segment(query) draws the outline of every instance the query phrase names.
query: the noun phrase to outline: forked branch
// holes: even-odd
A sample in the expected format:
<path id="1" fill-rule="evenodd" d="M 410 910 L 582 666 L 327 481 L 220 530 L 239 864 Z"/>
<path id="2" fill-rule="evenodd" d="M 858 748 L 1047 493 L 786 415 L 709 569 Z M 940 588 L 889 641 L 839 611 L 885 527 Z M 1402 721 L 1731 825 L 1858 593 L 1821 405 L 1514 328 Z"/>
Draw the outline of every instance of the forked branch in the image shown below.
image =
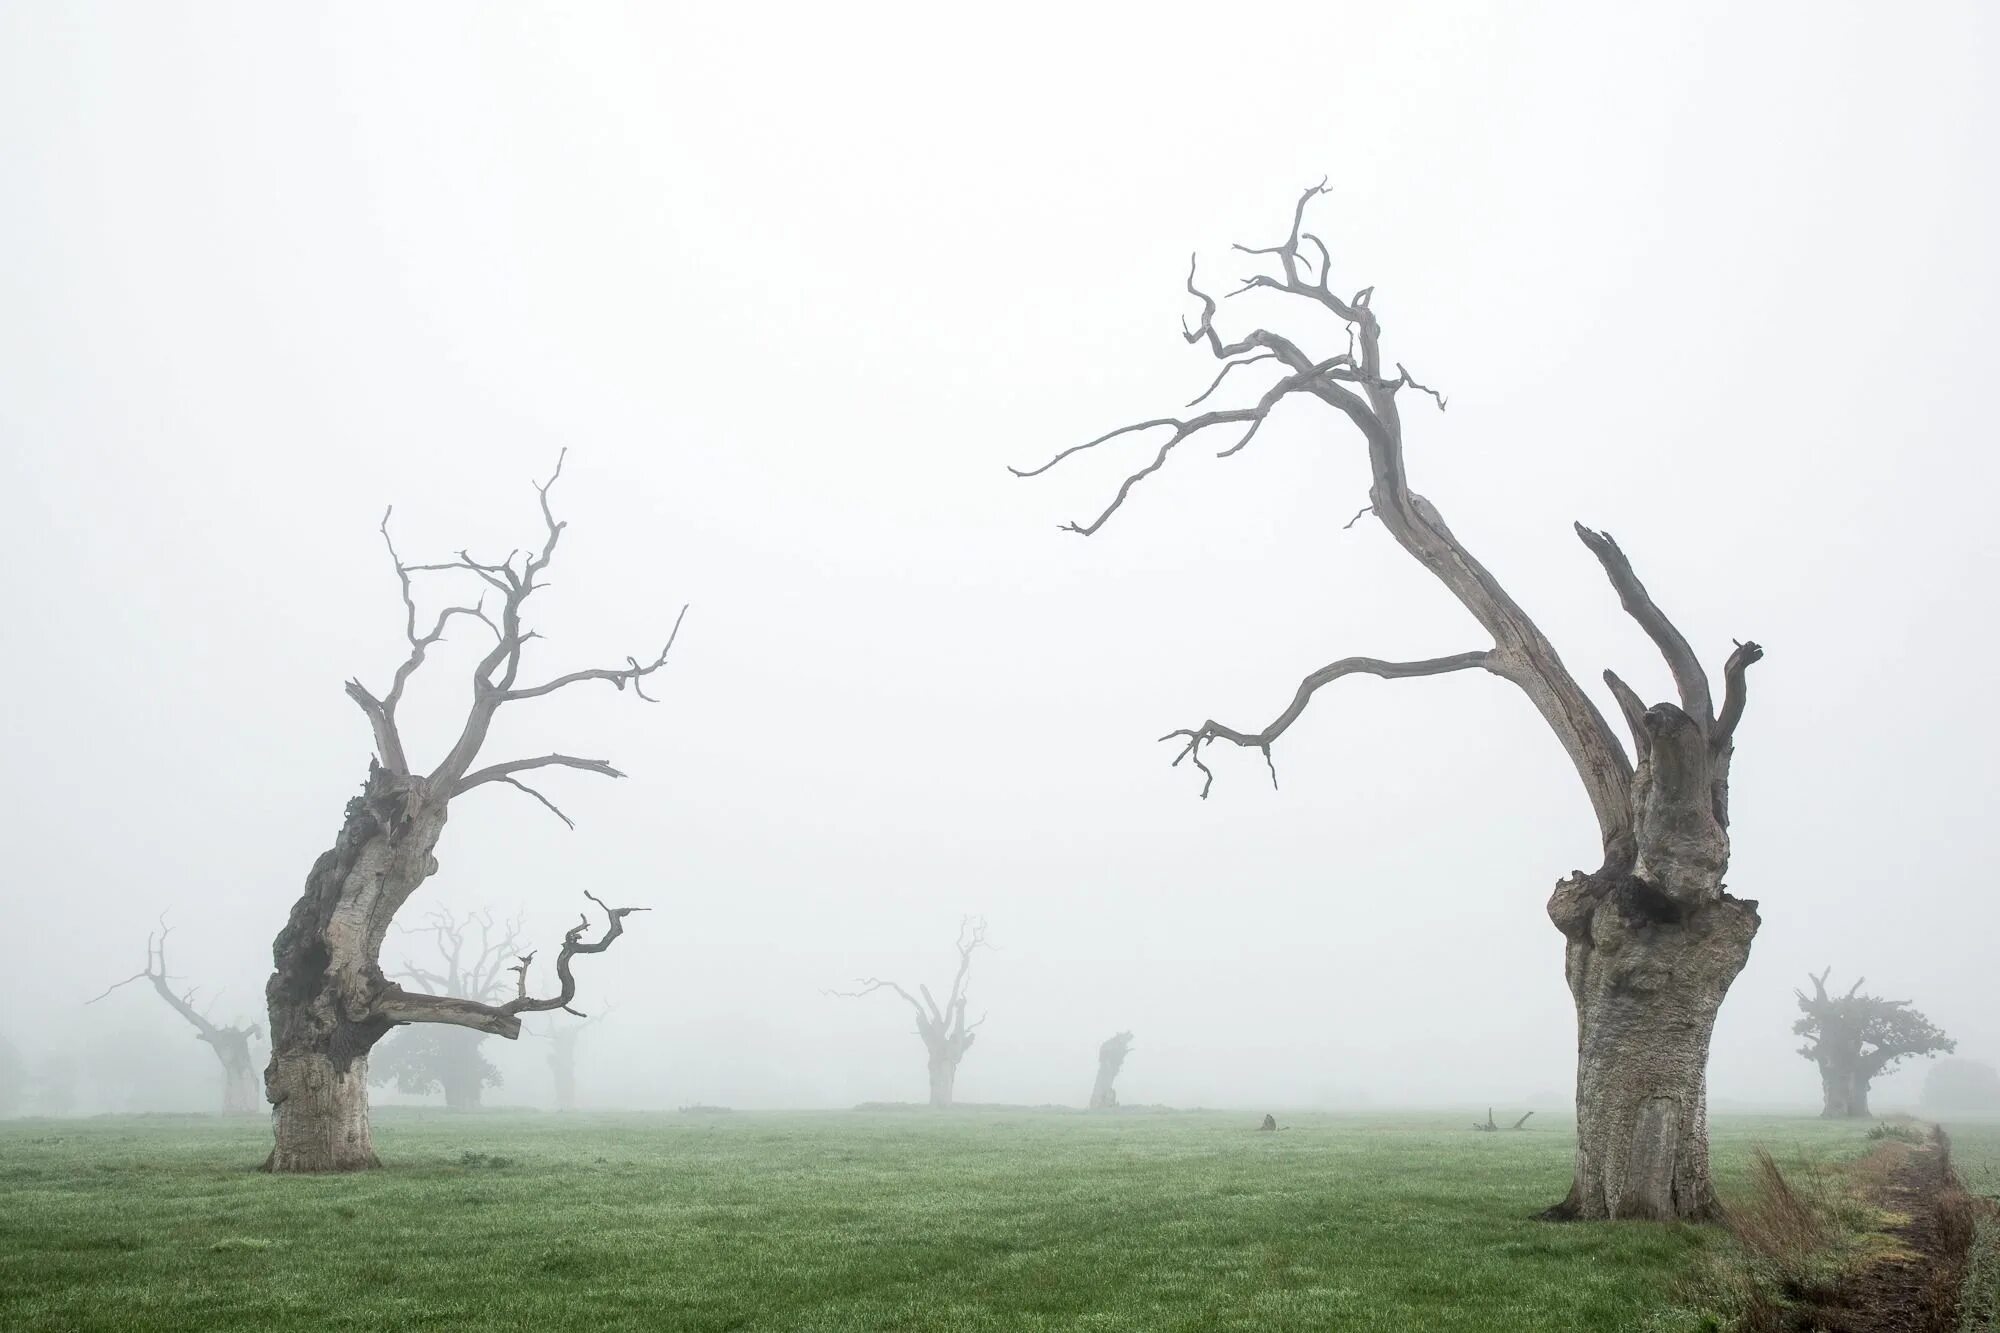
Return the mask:
<path id="1" fill-rule="evenodd" d="M 1477 668 L 1492 669 L 1494 655 L 1489 651 L 1476 651 L 1417 661 L 1390 661 L 1366 657 L 1346 657 L 1304 677 L 1288 707 L 1260 731 L 1248 734 L 1209 719 L 1197 728 L 1181 728 L 1160 738 L 1162 742 L 1180 738 L 1186 742 L 1172 763 L 1176 766 L 1187 759 L 1204 775 L 1201 798 L 1208 797 L 1214 776 L 1201 757 L 1201 747 L 1218 740 L 1262 751 L 1276 786 L 1275 764 L 1271 761 L 1271 745 L 1300 717 L 1314 694 L 1324 686 L 1346 675 L 1367 674 L 1389 679 L 1437 675 Z"/>

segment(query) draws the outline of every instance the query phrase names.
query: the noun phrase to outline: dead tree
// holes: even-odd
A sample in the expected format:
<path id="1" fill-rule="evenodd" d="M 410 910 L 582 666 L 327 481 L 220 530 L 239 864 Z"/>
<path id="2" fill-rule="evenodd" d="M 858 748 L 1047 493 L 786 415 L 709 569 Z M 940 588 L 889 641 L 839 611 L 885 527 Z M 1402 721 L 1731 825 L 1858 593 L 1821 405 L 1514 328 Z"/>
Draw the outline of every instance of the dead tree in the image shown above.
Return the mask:
<path id="1" fill-rule="evenodd" d="M 537 484 L 544 530 L 539 549 L 516 550 L 499 562 L 480 561 L 463 550 L 448 561 L 407 565 L 393 547 L 386 513 L 380 529 L 400 587 L 407 652 L 379 696 L 353 679 L 344 688 L 371 724 L 375 750 L 361 793 L 349 801 L 334 846 L 320 857 L 274 946 L 274 970 L 267 987 L 273 1055 L 264 1082 L 275 1111 L 275 1145 L 265 1169 L 289 1173 L 355 1169 L 378 1165 L 368 1132 L 367 1059 L 373 1046 L 399 1023 L 442 1023 L 513 1040 L 525 1013 L 569 1009 L 577 988 L 571 965 L 578 955 L 602 953 L 623 933 L 625 917 L 642 908 L 610 907 L 586 890 L 585 896 L 605 914 L 603 932 L 591 940 L 588 913 L 564 935 L 555 960 L 556 994 L 530 993 L 531 952 L 516 960 L 514 995 L 503 1002 L 412 992 L 383 974 L 379 953 L 394 917 L 438 866 L 434 853 L 453 801 L 487 785 L 504 785 L 528 795 L 570 825 L 569 818 L 521 775 L 552 767 L 622 777 L 608 761 L 554 753 L 477 765 L 498 711 L 596 681 L 647 699 L 642 682 L 664 667 L 681 622 L 678 616 L 661 652 L 645 663 L 629 656 L 624 667 L 577 670 L 529 683 L 522 678 L 524 648 L 540 636 L 523 622 L 527 601 L 541 587 L 565 526 L 550 510 L 550 492 L 561 472 L 561 460 L 548 482 Z M 455 620 L 482 627 L 493 643 L 471 671 L 469 703 L 455 742 L 427 772 L 408 758 L 397 718 L 405 687 Z M 446 606 L 429 622 L 420 621 L 415 583 L 420 576 L 483 584 L 479 602 Z M 485 595 L 497 593 L 497 613 L 486 610 Z"/>
<path id="2" fill-rule="evenodd" d="M 170 931 L 163 921 L 157 935 L 148 935 L 145 967 L 139 972 L 109 987 L 86 1004 L 93 1004 L 120 988 L 137 981 L 147 981 L 164 1002 L 195 1028 L 197 1040 L 209 1046 L 222 1067 L 222 1109 L 225 1114 L 248 1114 L 258 1109 L 259 1097 L 255 1064 L 249 1042 L 264 1035 L 261 1025 L 218 1025 L 194 1005 L 194 988 L 177 995 L 170 985 L 165 956 L 166 939 Z"/>
<path id="3" fill-rule="evenodd" d="M 918 985 L 921 1001 L 897 982 L 870 977 L 859 980 L 856 992 L 830 992 L 845 998 L 859 998 L 885 989 L 895 992 L 911 1007 L 917 1019 L 917 1032 L 927 1051 L 929 1106 L 941 1109 L 951 1107 L 957 1066 L 976 1039 L 976 1029 L 986 1021 L 986 1015 L 968 1025 L 966 1021 L 969 970 L 973 953 L 986 944 L 987 927 L 983 918 L 963 917 L 957 944 L 959 962 L 946 1002 L 940 1007 L 926 985 Z"/>
<path id="4" fill-rule="evenodd" d="M 1129 1052 L 1133 1038 L 1132 1032 L 1127 1030 L 1110 1037 L 1100 1045 L 1098 1069 L 1089 1104 L 1092 1110 L 1115 1108 L 1118 1104 L 1114 1086 L 1115 1080 Z"/>
<path id="5" fill-rule="evenodd" d="M 1494 1120 L 1493 1111 L 1490 1106 L 1484 1123 L 1474 1122 L 1471 1127 L 1474 1131 L 1485 1132 L 1497 1132 L 1502 1128 Z M 1513 1130 L 1523 1130 L 1527 1121 L 1535 1113 L 1531 1111 L 1522 1116 L 1509 1127 Z"/>
<path id="6" fill-rule="evenodd" d="M 428 925 L 406 934 L 429 936 L 435 955 L 430 968 L 407 962 L 392 975 L 426 994 L 461 997 L 489 1003 L 502 1002 L 515 979 L 521 919 L 497 921 L 490 911 L 473 912 L 461 917 L 441 908 L 428 914 Z M 378 1086 L 391 1082 L 401 1092 L 418 1095 L 441 1091 L 449 1111 L 479 1110 L 484 1088 L 501 1085 L 503 1075 L 479 1050 L 490 1034 L 475 1029 L 445 1025 L 414 1025 L 402 1029 L 383 1044 L 370 1066 L 370 1081 Z"/>
<path id="7" fill-rule="evenodd" d="M 583 1031 L 601 1021 L 607 1015 L 600 1013 L 581 1022 L 553 1024 L 543 1031 L 535 1031 L 530 1034 L 549 1041 L 548 1063 L 553 1078 L 556 1108 L 560 1113 L 576 1110 L 576 1081 L 575 1077 L 576 1051 Z"/>
<path id="8" fill-rule="evenodd" d="M 1859 978 L 1845 995 L 1834 999 L 1824 987 L 1830 968 L 1817 975 L 1808 974 L 1814 988 L 1814 996 L 1795 990 L 1803 1017 L 1794 1024 L 1793 1032 L 1809 1039 L 1798 1052 L 1818 1065 L 1823 1085 L 1823 1118 L 1869 1117 L 1868 1096 L 1873 1079 L 1906 1058 L 1955 1051 L 1955 1042 L 1905 1000 L 1888 1000 L 1858 993 L 1866 978 Z"/>
<path id="9" fill-rule="evenodd" d="M 1679 698 L 1649 707 L 1614 673 L 1603 675 L 1632 735 L 1631 755 L 1522 606 L 1453 534 L 1436 507 L 1408 486 L 1400 408 L 1406 390 L 1446 402 L 1397 363 L 1386 370 L 1371 287 L 1345 297 L 1331 287 L 1328 247 L 1302 227 L 1305 208 L 1325 183 L 1300 196 L 1288 238 L 1272 247 L 1237 247 L 1266 266 L 1229 295 L 1258 291 L 1345 331 L 1345 348 L 1323 356 L 1267 326 L 1226 340 L 1215 327 L 1219 303 L 1197 287 L 1192 263 L 1186 287 L 1202 308 L 1198 324 L 1182 332 L 1224 364 L 1195 407 L 1241 369 L 1266 363 L 1279 374 L 1252 405 L 1146 420 L 1107 432 L 1016 475 L 1033 476 L 1074 455 L 1140 432 L 1166 432 L 1156 454 L 1129 475 L 1095 518 L 1063 526 L 1086 537 L 1097 532 L 1184 441 L 1221 426 L 1234 432 L 1221 457 L 1246 449 L 1277 405 L 1293 398 L 1316 400 L 1361 435 L 1372 475 L 1368 503 L 1348 525 L 1369 514 L 1477 620 L 1491 644 L 1416 662 L 1346 656 L 1304 676 L 1289 703 L 1261 728 L 1245 731 L 1211 720 L 1166 735 L 1210 788 L 1209 748 L 1218 740 L 1256 751 L 1270 765 L 1274 743 L 1301 717 L 1319 689 L 1360 673 L 1393 680 L 1481 670 L 1518 688 L 1536 708 L 1571 760 L 1597 818 L 1603 858 L 1597 870 L 1575 872 L 1558 883 L 1547 910 L 1566 940 L 1566 970 L 1579 1021 L 1578 1146 L 1572 1190 L 1551 1217 L 1700 1218 L 1716 1210 L 1706 1142 L 1705 1069 L 1715 1014 L 1747 957 L 1759 920 L 1754 903 L 1726 894 L 1728 779 L 1735 730 L 1744 708 L 1746 671 L 1763 653 L 1755 643 L 1740 643 L 1724 664 L 1725 695 L 1717 709 L 1699 657 L 1643 587 L 1626 555 L 1610 536 L 1576 524 L 1577 536 L 1602 566 L 1621 602 L 1665 658 Z"/>

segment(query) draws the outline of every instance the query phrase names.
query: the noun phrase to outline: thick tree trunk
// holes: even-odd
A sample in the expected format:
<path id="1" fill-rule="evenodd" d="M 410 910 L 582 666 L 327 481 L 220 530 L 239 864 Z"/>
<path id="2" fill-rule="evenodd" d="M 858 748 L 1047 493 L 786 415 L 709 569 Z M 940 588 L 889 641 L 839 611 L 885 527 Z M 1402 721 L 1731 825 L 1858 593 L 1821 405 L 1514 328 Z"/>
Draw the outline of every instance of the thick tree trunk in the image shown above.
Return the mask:
<path id="1" fill-rule="evenodd" d="M 482 1108 L 483 1072 L 475 1044 L 465 1041 L 462 1053 L 454 1040 L 447 1048 L 451 1053 L 439 1076 L 448 1111 L 476 1111 Z"/>
<path id="2" fill-rule="evenodd" d="M 1821 1065 L 1823 1092 L 1822 1118 L 1834 1119 L 1864 1117 L 1871 1115 L 1868 1103 L 1869 1083 L 1856 1069 L 1834 1062 Z"/>
<path id="3" fill-rule="evenodd" d="M 380 1166 L 370 1136 L 366 1054 L 354 1055 L 343 1061 L 315 1051 L 274 1056 L 266 1075 L 266 1093 L 274 1105 L 275 1145 L 263 1169 L 274 1172 L 318 1172 L 358 1170 Z"/>
<path id="4" fill-rule="evenodd" d="M 394 1024 L 375 1013 L 376 1000 L 393 989 L 375 961 L 393 914 L 437 867 L 432 853 L 446 820 L 446 800 L 433 796 L 426 781 L 372 766 L 362 794 L 350 800 L 336 844 L 317 861 L 286 925 L 274 941 L 274 970 L 266 986 L 272 1054 L 265 1076 L 265 1094 L 275 1109 L 275 1145 L 264 1169 L 280 1172 L 341 1171 L 379 1165 L 369 1140 L 367 1054 Z"/>
<path id="5" fill-rule="evenodd" d="M 940 1110 L 952 1106 L 956 1064 L 945 1052 L 933 1051 L 929 1058 L 929 1105 Z"/>
<path id="6" fill-rule="evenodd" d="M 1745 964 L 1759 920 L 1754 903 L 1724 895 L 1688 908 L 1635 876 L 1575 874 L 1558 885 L 1549 905 L 1550 916 L 1567 937 L 1566 972 L 1578 1014 L 1578 1145 L 1571 1193 L 1549 1216 L 1554 1218 L 1696 1220 L 1715 1216 L 1716 1202 L 1707 1156 L 1705 1072 L 1715 1017 L 1729 986 Z"/>

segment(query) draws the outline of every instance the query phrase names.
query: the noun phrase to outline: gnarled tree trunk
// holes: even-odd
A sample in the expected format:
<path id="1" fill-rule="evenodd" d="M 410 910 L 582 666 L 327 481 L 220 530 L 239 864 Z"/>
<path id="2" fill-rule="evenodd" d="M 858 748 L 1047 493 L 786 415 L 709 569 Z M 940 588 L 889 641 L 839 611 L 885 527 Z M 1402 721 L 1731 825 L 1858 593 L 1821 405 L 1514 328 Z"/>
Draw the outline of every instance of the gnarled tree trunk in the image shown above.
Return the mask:
<path id="1" fill-rule="evenodd" d="M 1578 1030 L 1578 1147 L 1571 1193 L 1550 1215 L 1563 1218 L 1701 1219 L 1713 1215 L 1716 1202 L 1708 1168 L 1705 1073 L 1715 1018 L 1729 986 L 1746 962 L 1758 921 L 1755 905 L 1727 896 L 1687 911 L 1636 877 L 1578 874 L 1560 883 L 1551 901 L 1549 913 L 1566 935 L 1566 975 L 1576 1003 Z"/>
<path id="2" fill-rule="evenodd" d="M 350 801 L 335 846 L 318 860 L 286 926 L 274 943 L 274 971 L 267 985 L 272 1054 L 264 1083 L 275 1114 L 275 1144 L 265 1170 L 310 1172 L 348 1170 L 378 1165 L 369 1135 L 367 1060 L 370 1050 L 396 1023 L 380 1006 L 402 990 L 386 979 L 377 961 L 384 936 L 396 911 L 437 867 L 434 850 L 446 820 L 447 802 L 434 799 L 426 780 L 372 765 L 362 794 Z"/>
<path id="3" fill-rule="evenodd" d="M 370 722 L 376 749 L 362 793 L 348 802 L 334 846 L 319 858 L 273 947 L 274 970 L 266 986 L 272 1048 L 264 1089 L 274 1109 L 274 1147 L 264 1166 L 279 1173 L 351 1170 L 378 1164 L 368 1131 L 368 1053 L 391 1028 L 404 1023 L 441 1023 L 513 1040 L 521 1030 L 520 1014 L 569 1008 L 576 993 L 573 959 L 608 949 L 635 908 L 612 908 L 584 892 L 609 918 L 603 937 L 586 944 L 587 914 L 566 932 L 554 963 L 560 993 L 543 999 L 529 995 L 530 954 L 519 958 L 513 998 L 496 1004 L 483 997 L 412 993 L 385 977 L 379 962 L 384 937 L 399 910 L 438 867 L 434 854 L 451 801 L 491 782 L 515 787 L 569 823 L 567 816 L 519 775 L 556 767 L 622 777 L 607 761 L 556 753 L 474 767 L 499 708 L 598 680 L 646 699 L 642 682 L 665 666 L 680 620 L 658 656 L 646 664 L 631 656 L 623 668 L 578 670 L 531 685 L 520 682 L 523 648 L 537 634 L 523 623 L 523 609 L 551 563 L 565 525 L 554 517 L 548 495 L 561 473 L 561 459 L 549 481 L 537 486 L 546 535 L 539 550 L 515 550 L 499 563 L 481 563 L 465 552 L 443 563 L 407 565 L 392 545 L 386 513 L 380 529 L 400 586 L 408 653 L 381 697 L 351 678 L 344 689 Z M 471 701 L 458 737 L 440 763 L 426 775 L 410 764 L 396 716 L 406 685 L 455 619 L 482 624 L 495 641 L 471 672 Z M 418 574 L 474 579 L 501 599 L 497 614 L 489 614 L 484 601 L 447 607 L 422 631 L 413 586 Z"/>

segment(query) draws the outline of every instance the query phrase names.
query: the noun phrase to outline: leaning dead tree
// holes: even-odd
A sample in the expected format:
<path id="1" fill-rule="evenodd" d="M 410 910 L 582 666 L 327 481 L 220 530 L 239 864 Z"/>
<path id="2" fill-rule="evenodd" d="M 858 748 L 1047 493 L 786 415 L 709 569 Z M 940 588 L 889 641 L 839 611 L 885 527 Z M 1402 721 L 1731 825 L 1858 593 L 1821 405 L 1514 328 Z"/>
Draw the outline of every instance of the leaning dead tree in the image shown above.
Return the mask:
<path id="1" fill-rule="evenodd" d="M 459 916 L 441 908 L 428 914 L 425 927 L 404 933 L 428 937 L 429 967 L 407 962 L 391 976 L 424 993 L 494 1003 L 504 1000 L 515 982 L 521 924 L 519 917 L 499 922 L 488 909 Z M 370 1065 L 370 1081 L 376 1085 L 392 1084 L 401 1092 L 418 1095 L 442 1091 L 448 1110 L 478 1110 L 486 1087 L 501 1085 L 503 1075 L 479 1050 L 490 1034 L 475 1029 L 446 1025 L 424 1024 L 404 1027 L 382 1045 Z"/>
<path id="2" fill-rule="evenodd" d="M 1109 1038 L 1100 1045 L 1098 1069 L 1088 1107 L 1093 1110 L 1115 1108 L 1118 1104 L 1114 1086 L 1115 1080 L 1129 1052 L 1134 1036 L 1128 1029 Z"/>
<path id="3" fill-rule="evenodd" d="M 409 565 L 396 551 L 385 514 L 381 530 L 401 592 L 407 652 L 380 695 L 351 679 L 345 689 L 372 725 L 375 750 L 362 791 L 348 802 L 336 842 L 314 865 L 287 924 L 274 941 L 274 970 L 267 987 L 273 1055 L 264 1082 L 275 1111 L 275 1145 L 265 1168 L 286 1173 L 355 1169 L 379 1164 L 370 1141 L 367 1092 L 368 1052 L 398 1024 L 439 1023 L 512 1039 L 519 1034 L 522 1014 L 570 1008 L 578 987 L 571 966 L 578 956 L 604 952 L 623 932 L 632 907 L 610 907 L 588 891 L 583 895 L 604 914 L 603 930 L 592 939 L 588 912 L 564 935 L 554 960 L 555 994 L 537 995 L 529 984 L 534 952 L 516 960 L 514 995 L 502 1002 L 410 991 L 384 974 L 378 958 L 393 918 L 438 866 L 434 853 L 453 801 L 490 784 L 514 788 L 571 823 L 545 794 L 521 780 L 524 774 L 554 767 L 622 777 L 608 761 L 555 753 L 477 764 L 499 710 L 599 681 L 649 700 L 642 682 L 663 668 L 682 620 L 677 617 L 661 651 L 647 662 L 628 657 L 624 667 L 577 670 L 529 682 L 523 678 L 524 649 L 540 636 L 524 622 L 528 600 L 541 588 L 565 527 L 552 513 L 549 494 L 561 472 L 560 458 L 554 476 L 537 486 L 544 529 L 540 546 L 488 563 L 461 550 L 453 560 Z M 482 628 L 492 643 L 470 672 L 468 706 L 454 742 L 427 771 L 407 756 L 397 714 L 407 686 L 455 621 Z M 445 606 L 430 620 L 419 618 L 417 580 L 444 579 L 482 586 L 479 601 Z"/>
<path id="4" fill-rule="evenodd" d="M 1811 997 L 1795 989 L 1803 1017 L 1794 1024 L 1793 1032 L 1808 1039 L 1798 1052 L 1818 1065 L 1823 1085 L 1823 1118 L 1869 1117 L 1868 1099 L 1871 1081 L 1904 1059 L 1954 1051 L 1956 1043 L 1906 1000 L 1890 1000 L 1858 993 L 1866 978 L 1858 978 L 1845 995 L 1832 998 L 1825 988 L 1830 966 L 1819 975 L 1808 974 L 1815 991 Z"/>
<path id="5" fill-rule="evenodd" d="M 1147 420 L 1114 429 L 1016 475 L 1035 476 L 1074 455 L 1143 432 L 1165 433 L 1156 453 L 1128 476 L 1096 517 L 1064 527 L 1087 537 L 1099 531 L 1182 443 L 1222 426 L 1233 434 L 1220 457 L 1245 450 L 1276 407 L 1292 399 L 1317 401 L 1360 435 L 1370 466 L 1369 502 L 1349 524 L 1371 513 L 1405 552 L 1434 576 L 1480 625 L 1491 643 L 1451 655 L 1412 661 L 1346 656 L 1304 676 L 1287 706 L 1260 728 L 1247 731 L 1212 720 L 1168 733 L 1209 792 L 1215 776 L 1206 762 L 1216 741 L 1256 751 L 1269 766 L 1273 747 L 1323 687 L 1358 673 L 1394 680 L 1480 670 L 1518 687 L 1540 714 L 1572 762 L 1598 821 L 1603 859 L 1596 871 L 1577 871 L 1558 883 L 1547 910 L 1566 940 L 1566 972 L 1579 1020 L 1578 1145 L 1572 1191 L 1551 1217 L 1698 1218 L 1715 1211 L 1706 1140 L 1705 1069 L 1715 1013 L 1747 957 L 1759 920 L 1754 903 L 1725 893 L 1722 878 L 1728 859 L 1728 777 L 1748 668 L 1762 656 L 1755 643 L 1740 643 L 1724 664 L 1720 707 L 1696 652 L 1644 588 L 1625 553 L 1608 535 L 1576 524 L 1576 535 L 1601 565 L 1625 609 L 1666 659 L 1678 698 L 1649 706 L 1613 672 L 1603 674 L 1632 737 L 1630 753 L 1534 621 L 1449 529 L 1438 509 L 1408 485 L 1401 406 L 1408 391 L 1427 396 L 1442 410 L 1445 398 L 1384 358 L 1372 287 L 1344 296 L 1332 288 L 1328 247 L 1302 228 L 1306 207 L 1324 184 L 1300 196 L 1288 237 L 1277 245 L 1241 249 L 1265 266 L 1229 295 L 1266 293 L 1282 308 L 1328 324 L 1343 351 L 1308 352 L 1306 335 L 1261 326 L 1227 339 L 1217 329 L 1218 302 L 1197 286 L 1192 264 L 1186 289 L 1202 306 L 1198 323 L 1183 334 L 1224 364 L 1190 408 L 1199 405 L 1245 368 L 1278 373 L 1252 404 Z"/>
<path id="6" fill-rule="evenodd" d="M 218 1025 L 194 1005 L 194 989 L 177 994 L 170 985 L 165 952 L 169 928 L 162 922 L 157 935 L 148 935 L 145 967 L 139 972 L 109 987 L 86 1004 L 93 1004 L 125 985 L 146 980 L 162 1000 L 194 1028 L 197 1040 L 209 1046 L 222 1067 L 222 1108 L 225 1114 L 245 1114 L 258 1110 L 259 1100 L 256 1070 L 250 1047 L 251 1040 L 262 1036 L 262 1026 L 255 1024 Z"/>
<path id="7" fill-rule="evenodd" d="M 897 982 L 870 977 L 858 981 L 858 991 L 829 993 L 846 998 L 860 998 L 884 989 L 895 992 L 910 1006 L 916 1016 L 917 1034 L 925 1045 L 928 1065 L 929 1104 L 935 1108 L 948 1108 L 952 1103 L 957 1067 L 976 1038 L 976 1029 L 986 1021 L 986 1016 L 967 1024 L 967 985 L 973 952 L 986 945 L 987 927 L 983 918 L 963 917 L 957 943 L 959 962 L 945 1003 L 939 1006 L 926 984 L 917 986 L 921 1001 Z"/>

